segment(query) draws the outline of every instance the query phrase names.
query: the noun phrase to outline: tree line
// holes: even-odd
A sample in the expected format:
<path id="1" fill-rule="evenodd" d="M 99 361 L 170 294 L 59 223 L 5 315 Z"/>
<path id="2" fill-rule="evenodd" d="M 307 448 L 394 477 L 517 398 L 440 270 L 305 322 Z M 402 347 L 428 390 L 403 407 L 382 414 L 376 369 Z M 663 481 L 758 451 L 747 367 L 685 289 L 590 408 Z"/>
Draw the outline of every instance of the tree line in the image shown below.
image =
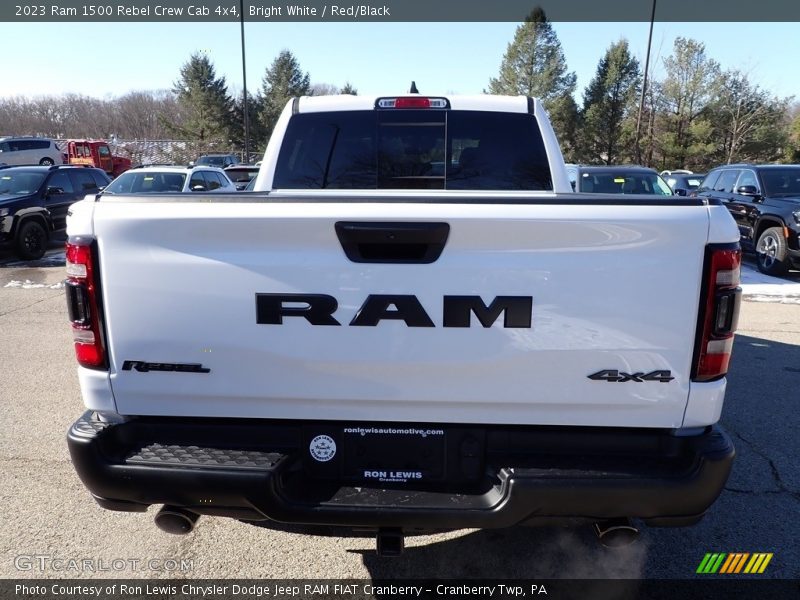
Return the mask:
<path id="1" fill-rule="evenodd" d="M 750 80 L 748 74 L 736 69 L 725 70 L 707 54 L 704 43 L 679 36 L 674 42 L 672 54 L 662 60 L 663 78 L 647 80 L 643 102 L 640 101 L 643 82 L 642 67 L 632 55 L 627 41 L 623 39 L 610 45 L 599 62 L 594 76 L 584 91 L 581 105 L 574 100 L 576 77 L 568 68 L 563 50 L 555 32 L 542 10 L 537 8 L 519 26 L 503 57 L 498 77 L 490 80 L 487 91 L 496 94 L 521 94 L 540 98 L 550 117 L 567 161 L 588 164 L 638 163 L 660 170 L 686 168 L 701 172 L 724 162 L 800 162 L 800 105 L 792 103 L 794 98 L 779 98 Z"/>
<path id="2" fill-rule="evenodd" d="M 99 138 L 132 141 L 153 140 L 179 140 L 186 143 L 172 146 L 165 154 L 175 161 L 188 161 L 205 152 L 243 151 L 244 143 L 244 94 L 231 95 L 224 76 L 217 76 L 214 66 L 206 54 L 194 53 L 182 66 L 177 79 L 170 90 L 132 92 L 116 98 L 100 99 L 78 94 L 52 95 L 33 98 L 22 97 L 0 98 L 0 134 L 37 135 L 59 139 L 74 138 Z M 311 83 L 309 74 L 302 71 L 296 58 L 289 50 L 283 50 L 266 70 L 258 90 L 248 93 L 247 104 L 251 158 L 261 155 L 283 107 L 293 97 L 305 95 L 358 94 L 356 88 L 347 81 L 341 88 L 329 83 Z"/>
<path id="3" fill-rule="evenodd" d="M 678 36 L 670 55 L 660 61 L 664 76 L 648 80 L 642 103 L 643 68 L 632 54 L 625 38 L 611 44 L 598 64 L 594 76 L 583 92 L 581 103 L 575 101 L 576 75 L 568 70 L 566 58 L 555 31 L 542 10 L 537 8 L 519 25 L 501 61 L 497 77 L 491 78 L 485 91 L 494 94 L 527 95 L 540 99 L 548 112 L 567 161 L 588 164 L 638 163 L 660 169 L 689 168 L 699 172 L 718 164 L 741 161 L 764 162 L 800 162 L 800 104 L 793 104 L 793 98 L 779 98 L 750 80 L 748 74 L 736 69 L 725 70 L 707 54 L 704 43 Z M 176 159 L 185 160 L 201 152 L 241 150 L 244 145 L 244 96 L 231 94 L 224 76 L 218 76 L 208 56 L 197 52 L 184 63 L 171 90 L 135 92 L 107 100 L 72 94 L 31 98 L 19 97 L 0 99 L 0 132 L 42 135 L 55 138 L 92 137 L 138 140 L 175 139 L 188 142 Z M 287 100 L 300 95 L 358 94 L 349 81 L 341 87 L 325 83 L 313 84 L 290 50 L 282 50 L 265 71 L 259 89 L 248 94 L 249 147 L 256 155 L 262 152 Z"/>
<path id="4" fill-rule="evenodd" d="M 32 98 L 22 97 L 0 98 L 0 135 L 38 135 L 55 138 L 107 138 L 113 136 L 129 139 L 161 139 L 167 135 L 162 122 L 177 122 L 179 110 L 175 96 L 170 91 L 136 91 L 115 98 L 101 99 L 78 94 L 50 95 Z"/>

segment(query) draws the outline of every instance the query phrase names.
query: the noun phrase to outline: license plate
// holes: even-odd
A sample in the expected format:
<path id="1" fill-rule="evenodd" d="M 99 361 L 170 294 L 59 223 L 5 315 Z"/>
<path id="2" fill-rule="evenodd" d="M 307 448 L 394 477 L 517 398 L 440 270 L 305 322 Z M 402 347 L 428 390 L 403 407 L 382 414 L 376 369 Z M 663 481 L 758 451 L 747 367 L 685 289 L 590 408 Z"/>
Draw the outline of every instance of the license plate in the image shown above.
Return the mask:
<path id="1" fill-rule="evenodd" d="M 445 476 L 446 436 L 443 430 L 423 429 L 399 425 L 392 427 L 386 426 L 346 427 L 342 429 L 343 455 L 342 474 L 344 478 L 366 482 L 389 483 L 430 482 L 443 480 Z"/>

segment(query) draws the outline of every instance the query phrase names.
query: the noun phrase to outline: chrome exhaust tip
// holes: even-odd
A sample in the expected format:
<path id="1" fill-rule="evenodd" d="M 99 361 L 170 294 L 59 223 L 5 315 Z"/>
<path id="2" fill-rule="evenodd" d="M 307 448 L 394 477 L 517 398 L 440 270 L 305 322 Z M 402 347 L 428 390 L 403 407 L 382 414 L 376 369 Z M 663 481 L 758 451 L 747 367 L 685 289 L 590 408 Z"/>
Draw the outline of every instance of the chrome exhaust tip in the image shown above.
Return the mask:
<path id="1" fill-rule="evenodd" d="M 627 546 L 633 543 L 638 539 L 639 531 L 628 518 L 617 518 L 593 523 L 593 529 L 603 547 L 612 548 L 618 548 Z"/>
<path id="2" fill-rule="evenodd" d="M 200 515 L 197 514 L 184 508 L 165 505 L 159 510 L 154 519 L 156 526 L 164 532 L 177 535 L 184 535 L 192 532 Z"/>

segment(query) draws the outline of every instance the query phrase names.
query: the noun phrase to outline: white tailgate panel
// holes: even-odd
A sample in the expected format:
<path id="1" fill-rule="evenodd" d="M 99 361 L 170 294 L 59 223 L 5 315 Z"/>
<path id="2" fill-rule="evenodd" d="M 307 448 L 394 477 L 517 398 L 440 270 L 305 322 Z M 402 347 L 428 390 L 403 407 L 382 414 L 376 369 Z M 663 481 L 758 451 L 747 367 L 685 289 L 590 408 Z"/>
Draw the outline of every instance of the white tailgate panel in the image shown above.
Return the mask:
<path id="1" fill-rule="evenodd" d="M 681 425 L 687 400 L 705 240 L 708 227 L 707 208 L 696 206 L 559 206 L 283 203 L 135 203 L 102 201 L 95 211 L 111 362 L 111 380 L 118 411 L 123 414 L 469 423 L 550 424 L 673 427 Z M 452 230 L 440 259 L 429 265 L 359 264 L 348 261 L 334 232 L 335 221 L 447 221 Z M 532 329 L 504 329 L 502 315 L 491 328 L 483 328 L 473 315 L 471 328 L 442 328 L 442 300 L 444 295 L 480 295 L 486 304 L 499 295 L 533 297 Z M 340 305 L 334 316 L 343 326 L 313 326 L 303 318 L 287 317 L 282 325 L 256 325 L 256 293 L 314 293 L 334 296 Z M 402 321 L 383 321 L 373 328 L 347 325 L 369 294 L 415 294 L 437 327 L 411 328 Z M 675 379 L 669 383 L 592 381 L 586 376 L 607 368 L 631 373 L 670 370 Z M 121 371 L 123 360 L 204 364 L 210 374 Z"/>

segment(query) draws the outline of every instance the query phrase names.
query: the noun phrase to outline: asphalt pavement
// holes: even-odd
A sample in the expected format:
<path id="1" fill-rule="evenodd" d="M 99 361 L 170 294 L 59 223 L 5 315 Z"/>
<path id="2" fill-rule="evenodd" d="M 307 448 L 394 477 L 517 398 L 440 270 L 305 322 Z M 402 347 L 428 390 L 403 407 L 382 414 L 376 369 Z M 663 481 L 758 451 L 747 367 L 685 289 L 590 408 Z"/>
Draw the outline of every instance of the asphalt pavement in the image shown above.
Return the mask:
<path id="1" fill-rule="evenodd" d="M 701 524 L 683 529 L 644 529 L 637 543 L 615 551 L 602 548 L 588 528 L 519 528 L 485 531 L 470 530 L 408 538 L 404 555 L 393 559 L 377 557 L 373 538 L 298 535 L 220 518 L 201 518 L 194 534 L 176 537 L 159 531 L 152 523 L 155 508 L 144 514 L 109 512 L 94 504 L 70 465 L 65 439 L 66 428 L 83 412 L 61 282 L 64 276 L 63 253 L 55 245 L 44 260 L 26 264 L 0 253 L 0 384 L 3 421 L 0 439 L 0 532 L 0 577 L 381 578 L 689 578 L 706 552 L 771 552 L 775 554 L 763 577 L 800 579 L 800 477 L 798 423 L 800 393 L 800 302 L 759 298 L 743 303 L 722 423 L 733 436 L 738 453 L 727 488 Z M 786 281 L 800 284 L 797 272 Z"/>

